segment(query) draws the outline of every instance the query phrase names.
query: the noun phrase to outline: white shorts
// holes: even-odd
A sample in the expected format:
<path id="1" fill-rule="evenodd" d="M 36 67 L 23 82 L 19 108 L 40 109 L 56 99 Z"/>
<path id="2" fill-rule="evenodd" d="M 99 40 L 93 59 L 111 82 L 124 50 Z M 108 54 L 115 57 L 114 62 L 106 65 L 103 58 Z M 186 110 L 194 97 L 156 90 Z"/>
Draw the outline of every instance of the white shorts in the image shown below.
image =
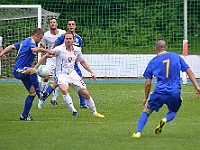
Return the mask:
<path id="1" fill-rule="evenodd" d="M 46 64 L 50 69 L 51 71 L 49 75 L 52 76 L 55 74 L 56 68 L 56 57 L 51 57 L 53 58 L 47 58 L 46 63 Z"/>
<path id="2" fill-rule="evenodd" d="M 61 84 L 65 84 L 68 88 L 70 84 L 77 92 L 82 89 L 86 89 L 86 85 L 82 79 L 77 73 L 74 69 L 72 72 L 73 73 L 68 74 L 70 75 L 64 74 L 60 74 L 56 75 L 56 78 L 55 76 L 58 86 Z"/>

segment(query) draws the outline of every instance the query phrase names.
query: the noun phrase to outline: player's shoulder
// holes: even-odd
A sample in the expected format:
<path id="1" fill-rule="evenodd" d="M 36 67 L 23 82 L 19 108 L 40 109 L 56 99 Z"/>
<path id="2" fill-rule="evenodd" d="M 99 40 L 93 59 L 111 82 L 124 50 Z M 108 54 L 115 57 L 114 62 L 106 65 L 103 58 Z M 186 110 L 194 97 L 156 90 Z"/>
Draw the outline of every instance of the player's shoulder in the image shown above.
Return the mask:
<path id="1" fill-rule="evenodd" d="M 60 35 L 61 34 L 65 34 L 66 32 L 66 31 L 62 29 L 58 29 Z"/>
<path id="2" fill-rule="evenodd" d="M 66 47 L 65 46 L 64 42 L 63 44 L 59 45 L 54 48 L 54 51 L 56 49 L 57 50 L 66 49 L 62 47 Z"/>
<path id="3" fill-rule="evenodd" d="M 78 38 L 82 40 L 81 36 L 76 33 L 74 35 L 75 38 Z"/>
<path id="4" fill-rule="evenodd" d="M 50 35 L 51 37 L 51 35 L 50 31 L 46 31 L 44 34 L 43 39 L 47 39 Z"/>
<path id="5" fill-rule="evenodd" d="M 73 45 L 74 51 L 81 51 L 81 47 L 80 47 Z"/>

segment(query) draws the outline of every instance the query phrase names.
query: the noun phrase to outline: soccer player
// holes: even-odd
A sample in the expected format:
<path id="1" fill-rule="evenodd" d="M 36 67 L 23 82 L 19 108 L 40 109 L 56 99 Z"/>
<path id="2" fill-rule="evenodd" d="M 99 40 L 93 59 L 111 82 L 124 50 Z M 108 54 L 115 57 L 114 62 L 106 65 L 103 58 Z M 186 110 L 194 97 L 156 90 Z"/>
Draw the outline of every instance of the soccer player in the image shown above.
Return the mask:
<path id="1" fill-rule="evenodd" d="M 68 31 L 71 31 L 73 33 L 74 37 L 74 41 L 73 45 L 80 47 L 82 47 L 82 39 L 79 35 L 75 33 L 76 25 L 75 21 L 74 20 L 70 20 L 67 25 Z M 86 105 L 84 97 L 79 93 L 78 93 L 80 101 L 80 108 L 88 108 L 88 106 Z M 64 35 L 65 37 L 64 33 L 62 36 L 58 37 L 58 38 L 55 43 L 54 46 L 55 47 L 59 45 L 63 44 L 64 40 Z M 76 61 L 75 64 L 74 68 L 80 77 L 82 77 L 82 73 L 78 65 L 78 61 Z"/>
<path id="2" fill-rule="evenodd" d="M 166 41 L 162 39 L 158 39 L 155 43 L 154 49 L 157 56 L 152 59 L 149 63 L 143 75 L 146 79 L 145 86 L 145 94 L 144 98 L 142 102 L 145 106 L 143 111 L 138 121 L 137 129 L 135 133 L 131 136 L 134 138 L 140 138 L 144 127 L 147 122 L 149 115 L 155 110 L 157 113 L 161 107 L 166 104 L 168 108 L 168 112 L 166 114 L 164 118 L 162 118 L 159 124 L 155 130 L 155 134 L 160 134 L 164 128 L 166 124 L 174 119 L 181 105 L 182 101 L 181 94 L 180 71 L 184 72 L 185 71 L 189 77 L 194 86 L 196 90 L 196 94 L 199 95 L 200 93 L 200 88 L 192 71 L 186 62 L 177 54 L 171 52 L 167 52 Z M 154 75 L 157 79 L 157 82 L 153 92 L 149 97 L 151 86 L 151 82 Z"/>
<path id="3" fill-rule="evenodd" d="M 3 50 L 0 54 L 0 57 L 7 53 L 16 49 L 18 52 L 15 62 L 13 70 L 13 74 L 15 78 L 21 80 L 28 92 L 29 93 L 25 101 L 24 108 L 24 109 L 21 116 L 20 115 L 20 120 L 28 120 L 26 121 L 33 120 L 33 119 L 29 114 L 34 99 L 36 95 L 40 98 L 47 95 L 40 92 L 40 90 L 37 73 L 37 69 L 33 67 L 32 68 L 32 64 L 36 55 L 38 52 L 42 52 L 46 53 L 53 54 L 53 51 L 46 49 L 37 47 L 37 45 L 41 40 L 44 34 L 43 30 L 41 28 L 37 28 L 32 31 L 31 36 L 31 37 L 26 38 L 24 41 L 10 45 Z"/>
<path id="4" fill-rule="evenodd" d="M 96 76 L 82 56 L 81 48 L 73 45 L 74 37 L 73 33 L 68 31 L 65 35 L 64 44 L 61 45 L 54 48 L 53 51 L 55 52 L 56 58 L 56 73 L 55 77 L 57 82 L 57 84 L 62 92 L 64 101 L 65 101 L 68 107 L 71 111 L 73 116 L 77 118 L 78 114 L 77 111 L 74 106 L 71 98 L 68 92 L 69 85 L 70 85 L 85 98 L 87 106 L 91 109 L 93 116 L 102 118 L 105 117 L 105 116 L 97 112 L 95 105 L 95 104 L 87 89 L 86 90 L 86 85 L 84 82 L 74 69 L 74 64 L 78 57 L 78 59 L 80 63 L 86 70 L 90 72 L 92 77 L 96 80 L 97 80 Z M 38 63 L 43 62 L 49 54 L 45 54 L 39 61 Z M 52 86 L 49 86 L 46 91 L 46 92 L 50 94 L 53 90 Z M 44 102 L 44 98 L 42 101 L 40 98 L 38 105 L 39 108 L 41 108 Z"/>
<path id="5" fill-rule="evenodd" d="M 64 30 L 58 29 L 58 25 L 57 20 L 56 18 L 50 18 L 49 21 L 49 26 L 50 30 L 44 33 L 44 35 L 41 41 L 40 47 L 45 48 L 47 44 L 47 46 L 50 51 L 52 49 L 57 38 L 67 32 Z M 54 75 L 56 66 L 55 66 L 56 61 L 55 57 L 51 57 L 53 58 L 47 58 L 46 63 L 46 64 L 51 70 L 51 71 L 50 75 L 44 78 L 42 82 L 42 92 L 44 92 L 48 86 L 48 81 L 49 83 L 50 76 Z M 59 91 L 59 87 L 58 87 L 54 90 L 52 100 L 49 102 L 54 106 L 58 106 L 58 104 L 56 100 Z"/>

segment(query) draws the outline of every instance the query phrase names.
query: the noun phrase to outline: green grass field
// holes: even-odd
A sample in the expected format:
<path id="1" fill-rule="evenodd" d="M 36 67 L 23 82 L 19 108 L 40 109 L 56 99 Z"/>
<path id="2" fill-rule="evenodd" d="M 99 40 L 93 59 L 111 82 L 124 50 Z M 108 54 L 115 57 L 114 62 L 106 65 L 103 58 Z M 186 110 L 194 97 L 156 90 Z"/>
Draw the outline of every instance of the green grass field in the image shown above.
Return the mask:
<path id="1" fill-rule="evenodd" d="M 49 103 L 51 96 L 47 99 L 43 109 L 37 109 L 37 98 L 35 98 L 30 114 L 34 117 L 34 121 L 20 121 L 19 118 L 23 108 L 24 100 L 27 95 L 27 93 L 21 83 L 8 83 L 0 82 L 0 149 L 3 150 L 131 150 L 135 149 L 140 150 L 146 150 L 150 149 L 155 150 L 198 150 L 200 144 L 199 140 L 200 130 L 200 113 L 199 109 L 200 103 L 200 99 L 196 98 L 195 91 L 192 85 L 183 85 L 183 91 L 182 96 L 184 100 L 181 108 L 175 120 L 167 124 L 165 130 L 159 135 L 155 135 L 154 131 L 160 119 L 164 117 L 167 110 L 165 105 L 158 113 L 153 113 L 150 117 L 140 139 L 135 139 L 131 138 L 132 133 L 135 131 L 138 119 L 143 109 L 142 101 L 144 93 L 143 84 L 109 84 L 87 83 L 87 86 L 96 104 L 98 111 L 106 116 L 105 118 L 94 118 L 89 109 L 80 109 L 78 96 L 74 90 L 70 87 L 70 94 L 79 113 L 79 118 L 73 118 L 71 113 L 65 104 L 60 93 L 58 98 L 59 106 L 54 107 Z"/>

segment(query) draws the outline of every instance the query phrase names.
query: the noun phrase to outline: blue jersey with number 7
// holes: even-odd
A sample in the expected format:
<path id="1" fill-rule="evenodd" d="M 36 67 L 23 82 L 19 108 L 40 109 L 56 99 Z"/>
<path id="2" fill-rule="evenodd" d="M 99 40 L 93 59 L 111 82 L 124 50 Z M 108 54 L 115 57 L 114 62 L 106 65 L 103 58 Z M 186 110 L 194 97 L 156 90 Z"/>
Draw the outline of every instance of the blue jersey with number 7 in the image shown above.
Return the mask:
<path id="1" fill-rule="evenodd" d="M 180 71 L 185 72 L 189 67 L 182 57 L 181 59 L 181 57 L 178 54 L 170 52 L 165 52 L 159 54 L 150 61 L 143 75 L 146 79 L 153 79 L 153 77 L 157 78 L 157 82 L 155 87 L 154 90 L 155 93 L 164 94 L 166 94 L 179 93 L 181 89 L 180 76 Z"/>

